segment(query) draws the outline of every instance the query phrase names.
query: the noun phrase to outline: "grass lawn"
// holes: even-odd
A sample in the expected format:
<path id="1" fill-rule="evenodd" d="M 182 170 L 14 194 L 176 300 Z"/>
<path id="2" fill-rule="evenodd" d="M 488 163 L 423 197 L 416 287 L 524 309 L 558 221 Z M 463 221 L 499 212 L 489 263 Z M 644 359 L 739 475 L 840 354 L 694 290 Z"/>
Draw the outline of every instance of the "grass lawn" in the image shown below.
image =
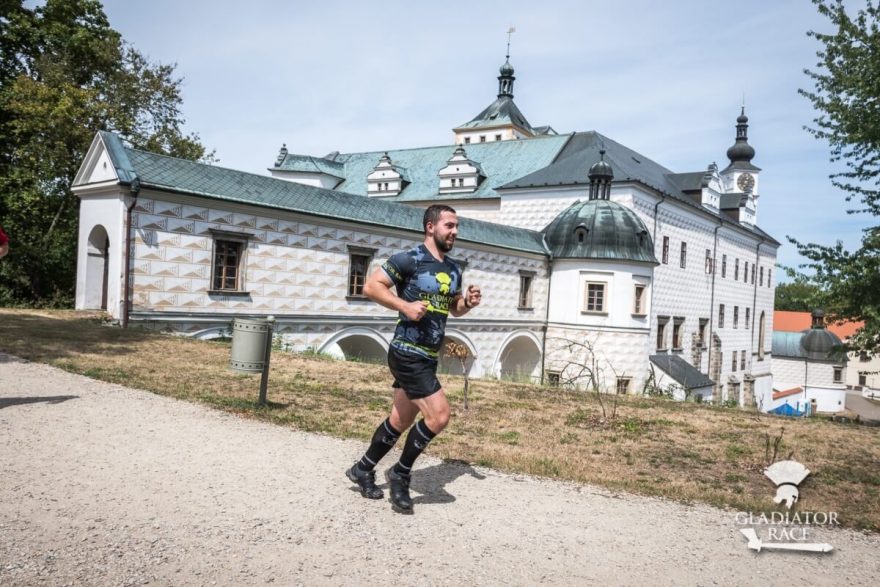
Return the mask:
<path id="1" fill-rule="evenodd" d="M 780 509 L 771 501 L 776 489 L 761 471 L 772 461 L 774 440 L 779 439 L 777 461 L 792 455 L 813 472 L 801 486 L 801 499 L 795 507 L 803 511 L 838 512 L 841 525 L 880 532 L 880 429 L 817 419 L 792 420 L 742 410 L 635 396 L 620 397 L 616 418 L 604 417 L 596 397 L 585 393 L 488 380 L 470 381 L 470 410 L 463 410 L 462 379 L 448 376 L 442 379 L 453 406 L 450 427 L 431 444 L 429 454 L 499 469 L 599 485 L 611 489 L 763 513 Z M 98 316 L 67 311 L 0 310 L 0 351 L 83 375 L 191 401 L 307 431 L 367 441 L 390 407 L 390 378 L 385 367 L 274 351 L 266 407 L 258 406 L 259 375 L 237 374 L 228 368 L 230 344 L 198 341 L 143 331 L 104 326 Z"/>

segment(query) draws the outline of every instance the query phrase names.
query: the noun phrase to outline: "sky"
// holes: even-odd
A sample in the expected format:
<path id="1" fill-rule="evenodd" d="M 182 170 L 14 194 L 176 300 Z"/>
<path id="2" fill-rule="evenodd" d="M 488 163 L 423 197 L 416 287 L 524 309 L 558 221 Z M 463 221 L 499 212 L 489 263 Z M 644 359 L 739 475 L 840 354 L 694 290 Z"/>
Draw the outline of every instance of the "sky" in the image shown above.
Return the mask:
<path id="1" fill-rule="evenodd" d="M 735 136 L 735 119 L 744 100 L 749 121 L 749 143 L 757 150 L 753 163 L 761 168 L 758 225 L 782 243 L 777 263 L 794 268 L 804 261 L 785 237 L 831 245 L 840 240 L 852 250 L 872 218 L 848 213 L 844 194 L 830 185 L 829 148 L 804 130 L 818 115 L 797 90 L 812 88 L 804 69 L 815 67 L 820 46 L 806 31 L 830 32 L 830 25 L 807 0 L 717 0 L 519 1 L 432 2 L 412 0 L 334 1 L 228 0 L 154 1 L 104 0 L 111 26 L 153 62 L 175 65 L 182 84 L 184 130 L 197 133 L 222 166 L 266 175 L 283 143 L 293 153 L 321 156 L 333 151 L 355 152 L 453 144 L 452 128 L 471 119 L 496 98 L 498 69 L 505 59 L 508 28 L 513 26 L 509 58 L 515 69 L 515 101 L 532 126 L 549 124 L 560 133 L 595 130 L 677 172 L 699 171 L 716 161 L 722 169 Z"/>

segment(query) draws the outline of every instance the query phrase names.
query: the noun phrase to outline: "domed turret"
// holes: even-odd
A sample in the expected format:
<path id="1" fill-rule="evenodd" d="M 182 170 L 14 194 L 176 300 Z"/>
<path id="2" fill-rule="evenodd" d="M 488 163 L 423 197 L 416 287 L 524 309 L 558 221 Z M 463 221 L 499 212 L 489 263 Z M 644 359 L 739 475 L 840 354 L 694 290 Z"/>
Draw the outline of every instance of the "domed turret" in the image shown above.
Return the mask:
<path id="1" fill-rule="evenodd" d="M 803 331 L 803 335 L 800 343 L 806 357 L 811 359 L 824 361 L 840 359 L 837 355 L 842 349 L 842 343 L 839 337 L 825 328 L 824 319 L 824 312 L 819 309 L 812 311 L 812 325 L 810 329 Z"/>
<path id="2" fill-rule="evenodd" d="M 646 227 L 637 214 L 625 206 L 609 200 L 596 199 L 575 203 L 557 216 L 543 231 L 548 245 L 554 258 L 585 259 L 598 259 L 639 262 L 658 264 L 653 252 L 653 243 Z"/>
<path id="3" fill-rule="evenodd" d="M 498 98 L 507 97 L 513 99 L 514 70 L 513 66 L 510 64 L 508 55 L 505 62 L 500 69 L 500 74 L 498 78 L 499 84 Z"/>
<path id="4" fill-rule="evenodd" d="M 748 169 L 753 168 L 751 161 L 755 155 L 755 150 L 748 142 L 747 132 L 748 126 L 748 118 L 744 112 L 744 107 L 742 107 L 741 114 L 737 117 L 736 134 L 735 143 L 727 151 L 727 156 L 730 161 L 730 167 Z"/>
<path id="5" fill-rule="evenodd" d="M 589 185 L 589 200 L 599 199 L 606 200 L 610 199 L 610 186 L 614 176 L 613 171 L 609 163 L 604 161 L 605 149 L 599 151 L 600 155 L 600 160 L 592 165 L 588 171 Z"/>

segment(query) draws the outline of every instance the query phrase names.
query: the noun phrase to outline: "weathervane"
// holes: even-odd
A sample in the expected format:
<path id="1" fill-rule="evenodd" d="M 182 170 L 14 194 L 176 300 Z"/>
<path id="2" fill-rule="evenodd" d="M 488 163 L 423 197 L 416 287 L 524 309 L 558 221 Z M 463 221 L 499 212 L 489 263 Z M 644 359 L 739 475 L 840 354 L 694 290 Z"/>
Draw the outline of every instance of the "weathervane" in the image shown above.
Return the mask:
<path id="1" fill-rule="evenodd" d="M 510 47 L 511 34 L 515 32 L 516 32 L 516 30 L 515 26 L 511 25 L 508 30 L 507 33 L 508 34 L 507 51 L 506 58 L 509 59 Z"/>

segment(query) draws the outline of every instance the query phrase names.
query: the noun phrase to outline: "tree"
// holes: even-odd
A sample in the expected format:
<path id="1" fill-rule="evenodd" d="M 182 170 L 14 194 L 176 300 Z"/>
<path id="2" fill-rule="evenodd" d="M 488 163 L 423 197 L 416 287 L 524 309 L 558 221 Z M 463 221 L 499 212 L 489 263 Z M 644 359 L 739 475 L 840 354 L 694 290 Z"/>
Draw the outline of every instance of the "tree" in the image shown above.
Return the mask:
<path id="1" fill-rule="evenodd" d="M 866 0 L 865 7 L 850 17 L 841 0 L 813 0 L 820 14 L 824 15 L 835 29 L 833 33 L 807 32 L 822 45 L 816 70 L 804 70 L 816 86 L 811 90 L 799 90 L 820 114 L 807 129 L 817 139 L 829 141 L 831 161 L 844 163 L 844 170 L 831 176 L 832 184 L 845 192 L 847 202 L 858 201 L 862 206 L 847 212 L 880 215 L 880 25 L 880 9 L 875 0 Z M 865 229 L 860 247 L 854 251 L 847 251 L 839 240 L 833 247 L 789 239 L 810 262 L 800 266 L 814 272 L 806 279 L 820 289 L 817 299 L 832 320 L 865 320 L 865 327 L 849 342 L 852 348 L 875 352 L 880 349 L 880 225 Z"/>
<path id="2" fill-rule="evenodd" d="M 73 295 L 79 200 L 70 192 L 71 183 L 96 131 L 113 130 L 133 147 L 190 159 L 202 158 L 206 153 L 197 135 L 183 135 L 180 91 L 181 79 L 174 77 L 174 66 L 152 64 L 122 39 L 119 33 L 111 28 L 98 0 L 48 0 L 41 6 L 26 8 L 22 0 L 0 0 L 0 221 L 10 238 L 10 253 L 0 265 L 0 304 L 68 305 Z"/>
<path id="3" fill-rule="evenodd" d="M 815 301 L 819 298 L 821 292 L 817 286 L 801 278 L 788 283 L 784 283 L 778 284 L 775 290 L 775 298 L 774 309 L 778 311 L 796 311 L 809 312 L 818 307 L 819 302 Z"/>

